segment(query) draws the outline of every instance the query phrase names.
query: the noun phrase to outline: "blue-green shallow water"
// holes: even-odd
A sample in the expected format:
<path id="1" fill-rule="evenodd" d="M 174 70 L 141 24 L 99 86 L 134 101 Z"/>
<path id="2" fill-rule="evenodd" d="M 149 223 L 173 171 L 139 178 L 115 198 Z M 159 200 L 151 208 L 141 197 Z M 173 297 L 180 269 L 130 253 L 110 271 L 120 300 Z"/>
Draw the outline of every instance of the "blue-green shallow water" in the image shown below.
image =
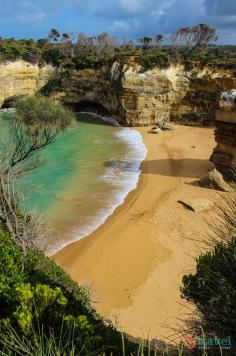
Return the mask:
<path id="1" fill-rule="evenodd" d="M 41 166 L 24 176 L 21 180 L 20 186 L 25 198 L 21 203 L 23 208 L 28 211 L 35 209 L 44 214 L 52 229 L 46 241 L 41 242 L 46 245 L 48 255 L 53 253 L 66 245 L 87 235 L 101 225 L 117 206 L 121 204 L 129 191 L 135 188 L 138 180 L 140 163 L 146 155 L 146 151 L 139 133 L 133 130 L 112 125 L 91 114 L 80 114 L 75 128 L 61 134 L 55 142 L 40 153 Z M 2 115 L 1 125 L 5 134 L 9 115 Z"/>

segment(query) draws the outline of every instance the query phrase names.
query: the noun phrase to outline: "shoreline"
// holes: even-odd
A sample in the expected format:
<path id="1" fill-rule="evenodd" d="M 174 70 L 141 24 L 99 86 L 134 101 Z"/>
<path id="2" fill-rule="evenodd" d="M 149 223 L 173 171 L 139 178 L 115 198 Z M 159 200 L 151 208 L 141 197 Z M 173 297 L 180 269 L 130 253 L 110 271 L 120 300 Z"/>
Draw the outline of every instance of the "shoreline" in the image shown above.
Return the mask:
<path id="1" fill-rule="evenodd" d="M 176 326 L 177 319 L 184 316 L 189 305 L 181 299 L 179 288 L 183 274 L 194 270 L 194 258 L 199 255 L 200 249 L 190 238 L 206 233 L 206 224 L 203 220 L 207 213 L 193 213 L 177 203 L 179 197 L 186 196 L 208 198 L 215 202 L 219 201 L 219 193 L 198 187 L 194 182 L 214 166 L 208 161 L 214 145 L 213 128 L 201 128 L 181 126 L 177 126 L 176 130 L 163 133 L 159 135 L 147 133 L 149 127 L 135 128 L 141 134 L 148 151 L 146 158 L 141 165 L 141 173 L 136 189 L 130 192 L 122 205 L 117 207 L 114 212 L 97 230 L 87 237 L 71 244 L 53 256 L 54 260 L 58 262 L 71 276 L 77 283 L 90 286 L 92 303 L 97 311 L 105 317 L 110 319 L 122 330 L 136 337 L 148 337 L 166 340 L 170 338 L 170 331 L 167 325 Z"/>
<path id="2" fill-rule="evenodd" d="M 99 172 L 97 179 L 104 186 L 98 186 L 98 190 L 103 197 L 103 200 L 94 201 L 92 208 L 93 214 L 88 210 L 82 211 L 77 209 L 76 204 L 72 204 L 62 209 L 57 202 L 49 209 L 50 221 L 56 238 L 46 246 L 46 252 L 49 257 L 58 253 L 69 245 L 88 237 L 107 221 L 108 218 L 113 215 L 117 207 L 121 206 L 130 192 L 136 189 L 139 179 L 141 173 L 140 166 L 147 154 L 147 150 L 144 144 L 140 133 L 130 128 L 122 127 L 113 119 L 96 114 L 88 113 L 88 115 L 98 117 L 104 121 L 109 123 L 111 127 L 117 127 L 118 130 L 114 133 L 112 139 L 118 142 L 123 149 L 123 155 L 111 154 L 108 160 L 104 163 L 105 169 Z M 78 184 L 78 175 L 79 170 L 75 170 L 74 174 L 71 176 L 61 194 L 63 200 L 75 198 L 75 189 Z M 88 205 L 84 199 L 88 199 L 89 189 L 87 193 L 82 199 L 87 207 Z M 71 218 L 67 220 L 63 216 L 68 217 L 73 216 L 73 222 Z M 85 220 L 80 217 L 84 214 Z"/>

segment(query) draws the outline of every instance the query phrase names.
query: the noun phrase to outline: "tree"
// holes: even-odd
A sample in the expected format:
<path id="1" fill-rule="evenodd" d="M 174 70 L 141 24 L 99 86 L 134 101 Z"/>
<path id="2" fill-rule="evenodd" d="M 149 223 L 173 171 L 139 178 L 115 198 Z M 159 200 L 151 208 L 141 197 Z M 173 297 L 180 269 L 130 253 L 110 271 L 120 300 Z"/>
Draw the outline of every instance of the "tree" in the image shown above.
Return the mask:
<path id="1" fill-rule="evenodd" d="M 93 38 L 93 48 L 95 53 L 99 58 L 103 58 L 106 59 L 112 57 L 114 54 L 115 48 L 119 47 L 118 46 L 117 40 L 115 37 L 111 37 L 106 33 L 104 32 Z"/>
<path id="2" fill-rule="evenodd" d="M 186 27 L 178 29 L 176 32 L 171 35 L 171 41 L 174 46 L 177 46 L 184 47 L 187 49 L 194 49 L 198 50 L 206 46 L 213 41 L 217 41 L 216 31 L 215 29 L 206 24 L 201 24 L 191 27 Z"/>
<path id="3" fill-rule="evenodd" d="M 73 113 L 67 109 L 64 108 L 60 105 L 56 105 L 48 98 L 38 96 L 31 96 L 17 102 L 16 107 L 16 121 L 13 125 L 13 132 L 12 130 L 14 144 L 12 152 L 10 154 L 9 166 L 11 169 L 21 167 L 32 157 L 34 158 L 37 153 L 42 149 L 54 142 L 59 133 L 69 127 L 72 123 L 74 119 Z M 22 168 L 20 168 L 21 173 Z"/>
<path id="4" fill-rule="evenodd" d="M 80 56 L 84 56 L 88 54 L 93 52 L 93 40 L 92 38 L 87 36 L 83 33 L 80 33 L 77 38 L 77 39 L 75 47 L 75 55 Z"/>
<path id="5" fill-rule="evenodd" d="M 218 37 L 216 35 L 216 30 L 208 25 L 206 24 L 199 24 L 199 25 L 192 27 L 192 31 L 194 34 L 194 39 L 195 45 L 194 43 L 194 48 L 198 49 L 207 46 L 209 43 L 217 41 Z"/>
<path id="6" fill-rule="evenodd" d="M 162 46 L 163 42 L 163 35 L 161 34 L 157 34 L 155 38 L 155 42 L 159 50 Z"/>
<path id="7" fill-rule="evenodd" d="M 139 42 L 143 44 L 143 49 L 148 49 L 152 46 L 153 42 L 153 38 L 151 37 L 145 36 L 141 38 L 140 37 Z"/>
<path id="8" fill-rule="evenodd" d="M 15 190 L 15 183 L 20 175 L 38 167 L 39 159 L 38 155 L 41 150 L 53 143 L 62 130 L 64 130 L 70 126 L 74 119 L 74 115 L 68 110 L 59 105 L 56 105 L 47 98 L 43 97 L 28 97 L 16 103 L 16 118 L 12 123 L 7 140 L 2 142 L 0 161 L 0 220 L 4 225 L 6 230 L 14 239 L 17 244 L 24 250 L 25 244 L 34 243 L 34 240 L 40 237 L 42 224 L 36 215 L 30 218 L 22 213 L 19 214 L 19 204 L 20 196 Z"/>
<path id="9" fill-rule="evenodd" d="M 48 39 L 38 39 L 37 42 L 37 46 L 38 44 L 39 48 L 43 49 L 48 43 Z"/>
<path id="10" fill-rule="evenodd" d="M 55 42 L 59 42 L 58 41 L 60 37 L 60 32 L 56 29 L 52 28 L 54 29 L 51 29 L 48 35 L 49 42 L 50 41 Z"/>
<path id="11" fill-rule="evenodd" d="M 194 29 L 189 27 L 183 27 L 185 28 L 180 28 L 180 29 L 175 32 L 177 33 L 172 34 L 171 40 L 174 45 L 183 46 L 187 48 L 192 47 L 193 47 L 194 43 Z"/>

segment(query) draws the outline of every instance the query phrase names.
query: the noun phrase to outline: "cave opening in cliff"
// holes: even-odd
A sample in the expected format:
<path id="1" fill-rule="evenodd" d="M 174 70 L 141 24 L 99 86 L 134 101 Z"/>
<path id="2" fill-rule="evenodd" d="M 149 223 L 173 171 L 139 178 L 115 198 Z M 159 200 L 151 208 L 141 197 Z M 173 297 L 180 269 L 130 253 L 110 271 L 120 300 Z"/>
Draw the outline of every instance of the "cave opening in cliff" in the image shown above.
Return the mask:
<path id="1" fill-rule="evenodd" d="M 5 109 L 14 108 L 16 103 L 20 98 L 21 100 L 24 96 L 25 95 L 21 95 L 19 96 L 12 96 L 4 99 L 3 104 L 2 103 L 1 109 Z"/>
<path id="2" fill-rule="evenodd" d="M 99 114 L 104 115 L 111 115 L 107 109 L 101 104 L 96 102 L 85 100 L 84 100 L 77 103 L 71 105 L 71 106 L 75 111 L 80 112 L 90 112 Z"/>

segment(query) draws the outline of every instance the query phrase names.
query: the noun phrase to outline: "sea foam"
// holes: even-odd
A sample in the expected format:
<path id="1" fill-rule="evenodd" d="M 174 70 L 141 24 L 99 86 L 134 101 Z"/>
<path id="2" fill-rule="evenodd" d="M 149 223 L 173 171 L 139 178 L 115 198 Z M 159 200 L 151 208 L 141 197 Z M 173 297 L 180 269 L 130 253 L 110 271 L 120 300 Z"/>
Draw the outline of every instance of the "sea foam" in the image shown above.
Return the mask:
<path id="1" fill-rule="evenodd" d="M 104 174 L 97 178 L 103 180 L 112 187 L 111 195 L 109 201 L 105 202 L 103 207 L 99 209 L 95 215 L 86 219 L 82 225 L 80 224 L 79 228 L 71 232 L 71 237 L 68 241 L 68 236 L 63 240 L 63 235 L 57 243 L 47 247 L 47 254 L 51 256 L 71 243 L 72 243 L 86 237 L 96 230 L 102 225 L 104 224 L 108 217 L 112 215 L 116 208 L 122 204 L 129 193 L 137 187 L 137 185 L 141 171 L 140 166 L 142 162 L 145 158 L 147 153 L 147 150 L 145 146 L 140 133 L 132 129 L 125 127 L 121 127 L 115 119 L 92 113 L 85 113 L 95 117 L 99 117 L 103 120 L 108 122 L 116 126 L 120 126 L 120 130 L 116 133 L 117 139 L 124 141 L 127 146 L 127 151 L 122 161 L 110 160 L 107 164 L 106 170 Z M 100 193 L 94 192 L 95 195 Z"/>

